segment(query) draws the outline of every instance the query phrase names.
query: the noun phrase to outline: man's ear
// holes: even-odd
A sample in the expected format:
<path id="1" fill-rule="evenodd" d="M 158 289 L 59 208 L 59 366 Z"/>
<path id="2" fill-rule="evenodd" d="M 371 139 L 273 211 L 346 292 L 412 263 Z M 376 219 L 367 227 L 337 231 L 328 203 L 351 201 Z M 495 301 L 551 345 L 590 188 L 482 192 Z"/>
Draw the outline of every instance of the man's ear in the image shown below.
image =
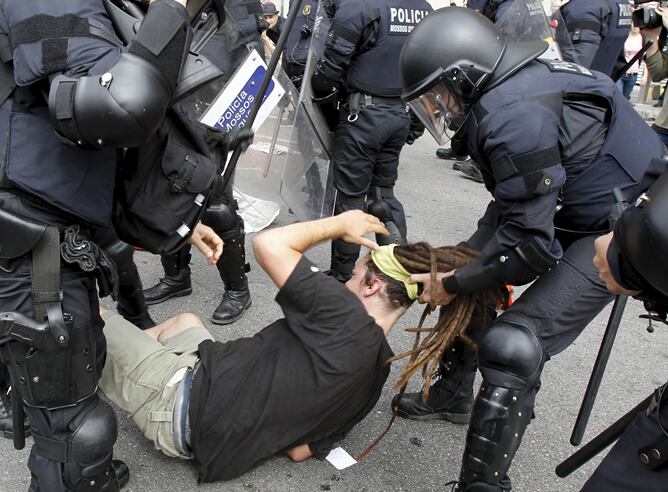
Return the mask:
<path id="1" fill-rule="evenodd" d="M 364 292 L 365 296 L 371 296 L 375 294 L 381 290 L 383 283 L 378 277 L 373 277 L 367 284 Z"/>

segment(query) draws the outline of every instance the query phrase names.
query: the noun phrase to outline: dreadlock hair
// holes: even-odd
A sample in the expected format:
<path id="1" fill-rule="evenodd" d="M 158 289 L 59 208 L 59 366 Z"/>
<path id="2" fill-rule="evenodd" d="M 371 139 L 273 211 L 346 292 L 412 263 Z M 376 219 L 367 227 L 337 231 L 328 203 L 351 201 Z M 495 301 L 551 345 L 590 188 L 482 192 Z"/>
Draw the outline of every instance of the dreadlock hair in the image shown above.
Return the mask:
<path id="1" fill-rule="evenodd" d="M 395 387 L 399 388 L 399 397 L 396 401 L 400 401 L 410 379 L 419 371 L 423 380 L 423 399 L 428 399 L 431 380 L 446 349 L 458 338 L 475 347 L 474 342 L 466 335 L 465 331 L 471 320 L 474 309 L 477 305 L 499 305 L 506 301 L 501 288 L 467 294 L 459 294 L 447 305 L 442 307 L 438 321 L 433 328 L 423 328 L 427 316 L 436 308 L 435 304 L 430 304 L 425 307 L 417 327 L 404 330 L 415 334 L 415 340 L 412 349 L 390 358 L 387 363 L 409 357 L 409 362 L 403 370 Z M 432 285 L 437 282 L 436 273 L 447 272 L 461 267 L 479 256 L 478 251 L 462 246 L 447 246 L 433 249 L 427 242 L 395 246 L 394 256 L 410 274 L 430 273 Z M 398 408 L 394 407 L 391 419 L 386 429 L 368 448 L 357 456 L 358 460 L 365 458 L 390 429 L 396 417 Z"/>
<path id="2" fill-rule="evenodd" d="M 409 298 L 404 284 L 382 272 L 369 255 L 369 258 L 365 265 L 367 268 L 364 279 L 364 283 L 368 285 L 375 278 L 379 278 L 384 284 L 381 290 L 381 298 L 385 299 L 394 308 L 407 309 L 414 301 Z"/>

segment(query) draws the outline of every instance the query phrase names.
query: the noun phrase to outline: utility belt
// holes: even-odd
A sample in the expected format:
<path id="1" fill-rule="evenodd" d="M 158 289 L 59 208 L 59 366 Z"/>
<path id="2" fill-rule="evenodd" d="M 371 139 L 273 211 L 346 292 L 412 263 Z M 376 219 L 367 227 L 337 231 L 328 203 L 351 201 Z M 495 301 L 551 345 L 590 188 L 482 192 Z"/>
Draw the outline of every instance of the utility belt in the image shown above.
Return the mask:
<path id="1" fill-rule="evenodd" d="M 365 107 L 372 107 L 380 105 L 394 105 L 405 106 L 405 104 L 400 97 L 391 97 L 377 96 L 358 92 L 354 92 L 349 95 L 348 104 L 348 113 L 349 111 L 348 121 L 352 123 L 357 120 L 359 111 Z"/>
<path id="2" fill-rule="evenodd" d="M 662 405 L 667 405 L 668 405 L 668 382 L 655 390 L 654 397 L 649 406 L 646 412 L 648 416 L 655 412 L 657 423 L 663 435 L 656 441 L 650 445 L 642 448 L 638 451 L 641 462 L 652 471 L 658 471 L 668 467 L 668 431 L 665 424 L 662 421 Z M 668 417 L 668 413 L 665 406 L 663 406 L 663 413 Z"/>

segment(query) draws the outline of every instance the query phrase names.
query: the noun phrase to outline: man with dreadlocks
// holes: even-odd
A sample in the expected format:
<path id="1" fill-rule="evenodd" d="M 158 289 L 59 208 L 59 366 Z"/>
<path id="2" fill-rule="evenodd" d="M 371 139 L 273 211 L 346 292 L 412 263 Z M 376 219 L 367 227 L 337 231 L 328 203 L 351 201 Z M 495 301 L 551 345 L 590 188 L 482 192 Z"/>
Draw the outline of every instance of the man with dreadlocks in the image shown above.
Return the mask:
<path id="1" fill-rule="evenodd" d="M 280 290 L 276 298 L 285 316 L 252 336 L 223 343 L 215 341 L 195 315 L 183 314 L 142 333 L 116 313 L 104 312 L 108 359 L 99 385 L 104 394 L 129 414 L 158 449 L 169 456 L 195 459 L 199 466 L 199 480 L 207 482 L 230 479 L 247 471 L 260 460 L 283 451 L 298 462 L 313 455 L 322 457 L 375 406 L 389 372 L 387 360 L 394 355 L 384 337 L 417 296 L 417 285 L 404 282 L 409 274 L 394 256 L 394 245 L 381 247 L 364 237 L 369 232 L 388 234 L 380 219 L 356 210 L 326 219 L 294 224 L 264 232 L 254 239 L 254 252 L 259 263 Z M 376 250 L 358 262 L 349 281 L 344 285 L 319 271 L 303 254 L 312 245 L 337 238 Z"/>
<path id="2" fill-rule="evenodd" d="M 637 199 L 665 169 L 661 143 L 607 76 L 572 63 L 538 58 L 548 47 L 543 41 L 509 43 L 491 21 L 469 9 L 448 6 L 429 15 L 409 34 L 400 59 L 404 99 L 438 140 L 461 127 L 467 136 L 467 151 L 481 167 L 486 187 L 494 196 L 468 245 L 480 252 L 480 256 L 461 268 L 413 276 L 412 280 L 423 284 L 422 301 L 447 306 L 455 297 L 509 284 L 522 285 L 538 279 L 477 340 L 477 361 L 484 379 L 472 409 L 458 489 L 468 491 L 498 491 L 512 488 L 507 473 L 531 417 L 544 363 L 567 347 L 612 298 L 592 266 L 595 239 L 610 230 L 609 214 L 616 202 L 611 190 L 618 187 L 629 201 Z M 414 396 L 396 403 L 405 411 L 420 410 Z M 446 411 L 428 400 L 425 413 Z"/>

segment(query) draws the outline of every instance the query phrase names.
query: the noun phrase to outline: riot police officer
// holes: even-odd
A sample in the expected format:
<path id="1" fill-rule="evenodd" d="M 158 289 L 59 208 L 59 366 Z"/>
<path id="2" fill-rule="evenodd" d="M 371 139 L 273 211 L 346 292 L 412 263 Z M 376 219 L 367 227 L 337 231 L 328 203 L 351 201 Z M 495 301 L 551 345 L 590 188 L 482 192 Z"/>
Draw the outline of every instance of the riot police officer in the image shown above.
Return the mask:
<path id="1" fill-rule="evenodd" d="M 318 0 L 290 1 L 290 8 L 296 8 L 300 9 L 300 13 L 295 20 L 289 33 L 285 48 L 283 54 L 283 67 L 287 75 L 298 90 L 300 90 L 308 55 L 311 40 L 313 32 L 315 19 L 319 4 Z"/>
<path id="2" fill-rule="evenodd" d="M 108 289 L 110 269 L 98 247 L 90 239 L 95 229 L 109 225 L 118 147 L 134 147 L 146 142 L 162 123 L 187 52 L 188 24 L 184 0 L 158 0 L 153 2 L 133 42 L 126 50 L 116 35 L 101 0 L 54 2 L 7 0 L 2 3 L 3 58 L 0 118 L 5 135 L 13 135 L 3 146 L 3 166 L 0 172 L 0 285 L 0 323 L 3 331 L 0 358 L 10 367 L 13 398 L 19 393 L 31 422 L 34 441 L 28 463 L 32 475 L 31 490 L 118 490 L 129 478 L 127 467 L 120 461 L 112 461 L 112 450 L 116 437 L 116 419 L 112 408 L 96 395 L 97 381 L 106 356 L 94 276 Z"/>
<path id="3" fill-rule="evenodd" d="M 626 0 L 570 0 L 561 7 L 561 12 L 572 41 L 573 46 L 572 50 L 568 49 L 563 51 L 564 59 L 601 72 L 611 77 L 619 58 L 623 53 L 624 44 L 630 32 L 632 21 L 631 17 L 632 11 L 631 4 Z"/>
<path id="4" fill-rule="evenodd" d="M 409 135 L 410 118 L 400 97 L 398 62 L 400 52 L 407 35 L 432 9 L 425 0 L 396 1 L 392 0 L 342 0 L 334 4 L 332 23 L 323 56 L 317 63 L 312 79 L 312 87 L 315 95 L 323 100 L 345 93 L 338 125 L 335 130 L 335 146 L 332 162 L 334 170 L 334 185 L 337 191 L 335 214 L 354 209 L 367 209 L 386 223 L 393 222 L 402 239 L 406 239 L 406 223 L 403 207 L 392 191 L 398 175 L 399 154 Z M 342 282 L 350 278 L 354 264 L 359 254 L 359 247 L 337 240 L 332 243 L 331 274 Z"/>
<path id="5" fill-rule="evenodd" d="M 614 231 L 598 238 L 595 245 L 596 253 L 594 264 L 609 291 L 614 294 L 631 295 L 644 301 L 649 312 L 654 313 L 664 320 L 668 311 L 668 264 L 663 253 L 668 246 L 668 230 L 665 218 L 668 211 L 668 174 L 664 174 L 654 184 L 619 220 L 615 226 Z M 668 382 L 655 392 L 653 403 L 638 414 L 584 486 L 584 491 L 611 490 L 662 490 L 668 482 L 668 408 Z"/>
<path id="6" fill-rule="evenodd" d="M 225 189 L 220 174 L 224 165 L 221 161 L 221 167 L 215 181 L 213 194 L 206 210 L 202 217 L 202 223 L 212 228 L 225 244 L 221 258 L 216 264 L 224 289 L 221 301 L 212 314 L 211 321 L 216 324 L 226 325 L 237 321 L 252 304 L 247 276 L 250 266 L 246 261 L 244 223 L 238 212 L 238 205 L 233 196 L 234 178 L 230 179 Z M 201 52 L 226 75 L 226 81 L 254 48 L 263 56 L 263 49 L 259 32 L 265 21 L 256 15 L 263 12 L 259 0 L 236 0 L 226 4 L 226 11 L 236 26 L 219 30 Z M 160 255 L 165 274 L 156 285 L 144 290 L 145 302 L 149 305 L 157 304 L 174 297 L 186 296 L 192 293 L 190 264 L 191 254 L 189 245 L 185 245 L 174 253 Z M 238 146 L 244 151 L 252 141 L 252 130 L 240 128 L 227 135 L 221 144 L 232 150 Z M 221 156 L 227 154 L 221 150 Z"/>
<path id="7" fill-rule="evenodd" d="M 535 281 L 514 304 L 477 337 L 477 361 L 484 379 L 471 413 L 459 487 L 464 490 L 509 490 L 507 473 L 531 417 L 544 363 L 567 347 L 612 298 L 591 266 L 595 237 L 610 230 L 608 215 L 615 202 L 610 190 L 616 186 L 633 201 L 666 169 L 660 142 L 608 77 L 575 64 L 556 60 L 537 60 L 548 47 L 544 41 L 509 43 L 487 18 L 469 9 L 449 7 L 433 13 L 417 26 L 404 45 L 400 63 L 404 98 L 437 139 L 462 128 L 467 134 L 467 150 L 481 166 L 485 184 L 494 197 L 467 244 L 481 252 L 480 257 L 453 272 L 440 272 L 434 285 L 429 275 L 413 275 L 413 280 L 424 284 L 421 300 L 446 305 L 457 295 L 509 284 L 520 285 Z"/>

